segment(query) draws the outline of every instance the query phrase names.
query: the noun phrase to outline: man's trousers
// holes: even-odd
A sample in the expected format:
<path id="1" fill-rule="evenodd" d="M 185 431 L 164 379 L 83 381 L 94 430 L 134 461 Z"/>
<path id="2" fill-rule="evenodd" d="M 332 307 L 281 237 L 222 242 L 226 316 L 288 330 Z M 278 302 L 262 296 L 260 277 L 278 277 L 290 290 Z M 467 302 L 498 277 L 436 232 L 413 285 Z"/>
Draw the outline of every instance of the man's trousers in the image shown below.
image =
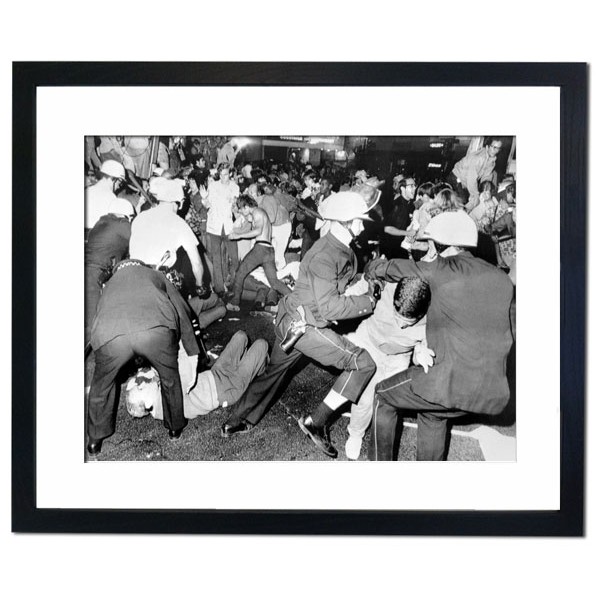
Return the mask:
<path id="1" fill-rule="evenodd" d="M 445 459 L 448 420 L 465 415 L 463 411 L 447 408 L 441 405 L 429 402 L 415 393 L 411 385 L 413 374 L 422 367 L 412 367 L 380 382 L 375 389 L 373 424 L 371 436 L 371 459 L 378 461 L 395 461 L 401 433 L 397 429 L 404 410 L 417 411 L 417 460 L 428 461 L 440 461 Z"/>
<path id="2" fill-rule="evenodd" d="M 187 422 L 184 416 L 182 391 L 178 368 L 178 336 L 175 331 L 164 327 L 157 327 L 151 329 L 119 336 L 95 350 L 95 368 L 88 399 L 88 436 L 96 440 L 105 438 L 113 434 L 115 430 L 117 402 L 116 393 L 116 379 L 122 367 L 135 356 L 145 357 L 160 375 L 164 424 L 168 429 L 175 430 L 183 428 Z"/>
<path id="3" fill-rule="evenodd" d="M 236 272 L 233 287 L 233 294 L 230 302 L 238 307 L 240 304 L 245 280 L 251 272 L 255 270 L 257 267 L 262 266 L 270 286 L 273 289 L 284 296 L 292 292 L 283 282 L 278 279 L 275 264 L 275 253 L 272 245 L 261 242 L 257 242 L 240 264 Z"/>
<path id="4" fill-rule="evenodd" d="M 231 283 L 238 265 L 238 259 L 237 242 L 229 239 L 222 229 L 221 235 L 217 235 L 212 233 L 207 233 L 207 251 L 212 262 L 213 268 L 213 278 L 212 282 L 213 288 L 217 294 L 224 293 L 226 283 Z"/>
<path id="5" fill-rule="evenodd" d="M 333 390 L 352 402 L 356 402 L 376 370 L 376 365 L 367 351 L 354 345 L 344 337 L 327 328 L 308 327 L 306 332 L 296 343 L 289 353 L 283 351 L 280 345 L 293 318 L 281 307 L 277 319 L 275 342 L 271 352 L 269 365 L 263 374 L 254 380 L 236 406 L 229 420 L 232 424 L 243 420 L 256 425 L 277 399 L 288 371 L 303 355 L 325 366 L 335 366 L 343 371 L 333 384 Z"/>

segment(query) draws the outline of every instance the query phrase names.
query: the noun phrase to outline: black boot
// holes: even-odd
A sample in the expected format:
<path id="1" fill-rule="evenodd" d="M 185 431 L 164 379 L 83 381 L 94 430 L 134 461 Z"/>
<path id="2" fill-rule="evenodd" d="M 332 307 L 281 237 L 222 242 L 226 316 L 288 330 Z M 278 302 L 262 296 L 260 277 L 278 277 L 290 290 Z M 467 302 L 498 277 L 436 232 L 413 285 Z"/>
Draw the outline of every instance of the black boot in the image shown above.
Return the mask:
<path id="1" fill-rule="evenodd" d="M 319 427 L 315 426 L 312 417 L 308 416 L 307 418 L 302 417 L 297 421 L 300 428 L 313 442 L 318 448 L 328 456 L 335 458 L 337 457 L 338 453 L 336 449 L 331 442 L 324 427 Z"/>
<path id="2" fill-rule="evenodd" d="M 87 450 L 89 457 L 96 457 L 101 451 L 103 439 L 88 438 Z"/>

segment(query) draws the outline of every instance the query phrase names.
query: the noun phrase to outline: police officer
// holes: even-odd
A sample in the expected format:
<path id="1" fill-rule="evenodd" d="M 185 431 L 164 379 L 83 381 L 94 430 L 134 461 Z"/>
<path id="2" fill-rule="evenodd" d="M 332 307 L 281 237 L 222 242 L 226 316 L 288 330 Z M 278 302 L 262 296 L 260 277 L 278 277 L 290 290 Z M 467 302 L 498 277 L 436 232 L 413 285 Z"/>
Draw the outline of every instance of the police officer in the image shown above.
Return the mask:
<path id="1" fill-rule="evenodd" d="M 103 285 L 110 277 L 113 267 L 128 255 L 131 230 L 131 219 L 134 213 L 134 209 L 128 201 L 119 198 L 120 202 L 113 203 L 109 213 L 100 217 L 89 233 L 85 246 L 85 345 L 89 342 L 92 324 Z"/>
<path id="2" fill-rule="evenodd" d="M 100 452 L 103 440 L 113 434 L 115 430 L 117 405 L 116 380 L 121 369 L 128 361 L 136 356 L 146 358 L 159 374 L 161 381 L 162 406 L 164 414 L 164 423 L 172 439 L 179 438 L 187 422 L 184 414 L 183 397 L 177 362 L 179 340 L 189 356 L 198 355 L 199 349 L 191 319 L 193 314 L 181 295 L 162 273 L 147 266 L 139 260 L 129 259 L 116 264 L 115 272 L 106 285 L 99 302 L 91 333 L 91 344 L 94 351 L 95 368 L 88 399 L 88 455 L 91 459 Z"/>
<path id="3" fill-rule="evenodd" d="M 363 231 L 363 220 L 371 220 L 366 214 L 370 208 L 360 194 L 353 192 L 342 192 L 329 196 L 318 209 L 322 219 L 330 223 L 329 231 L 315 243 L 302 260 L 294 291 L 281 299 L 276 320 L 276 338 L 266 371 L 253 382 L 221 430 L 223 438 L 249 431 L 257 424 L 277 398 L 287 371 L 304 355 L 323 365 L 337 367 L 343 371 L 324 400 L 311 416 L 299 419 L 298 426 L 328 456 L 335 458 L 338 452 L 330 442 L 326 425 L 336 409 L 347 401 L 356 402 L 376 370 L 376 366 L 367 351 L 358 347 L 331 329 L 331 325 L 338 320 L 357 318 L 371 314 L 376 303 L 373 286 L 369 287 L 363 279 L 364 292 L 357 295 L 345 295 L 346 290 L 357 273 L 357 259 L 349 244 Z"/>
<path id="4" fill-rule="evenodd" d="M 431 250 L 438 254 L 432 262 L 378 259 L 366 265 L 365 277 L 396 281 L 405 276 L 418 276 L 429 284 L 431 291 L 431 303 L 427 314 L 426 337 L 435 359 L 430 369 L 414 366 L 379 383 L 375 389 L 372 443 L 372 455 L 375 460 L 394 460 L 398 421 L 406 411 L 417 411 L 417 460 L 441 460 L 445 459 L 448 420 L 470 413 L 493 415 L 501 413 L 509 401 L 509 387 L 506 374 L 507 357 L 513 343 L 513 335 L 510 316 L 513 288 L 510 278 L 500 269 L 472 255 L 470 249 L 477 246 L 478 233 L 474 222 L 463 210 L 445 212 L 433 218 L 421 234 L 422 239 L 427 239 Z"/>

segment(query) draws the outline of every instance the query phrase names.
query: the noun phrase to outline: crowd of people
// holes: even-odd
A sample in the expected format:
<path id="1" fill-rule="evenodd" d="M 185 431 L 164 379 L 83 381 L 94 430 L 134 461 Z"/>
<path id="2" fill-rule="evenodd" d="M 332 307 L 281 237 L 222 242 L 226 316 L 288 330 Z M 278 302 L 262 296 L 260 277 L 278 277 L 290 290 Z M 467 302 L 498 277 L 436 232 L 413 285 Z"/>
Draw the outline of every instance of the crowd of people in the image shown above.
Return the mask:
<path id="1" fill-rule="evenodd" d="M 243 161 L 235 138 L 162 138 L 153 164 L 148 138 L 86 138 L 85 347 L 94 354 L 94 372 L 87 400 L 87 454 L 91 460 L 101 452 L 103 441 L 115 432 L 119 391 L 132 417 L 152 416 L 162 420 L 170 438 L 178 440 L 188 421 L 223 405 L 233 407 L 220 432 L 225 439 L 252 430 L 282 394 L 288 371 L 303 356 L 340 372 L 328 394 L 313 411 L 298 418 L 298 427 L 326 456 L 338 457 L 328 431 L 350 402 L 351 407 L 345 453 L 351 461 L 359 457 L 366 431 L 372 426 L 370 459 L 395 460 L 402 416 L 407 410 L 418 414 L 417 460 L 445 460 L 449 420 L 467 414 L 499 415 L 510 400 L 505 364 L 514 341 L 514 310 L 516 275 L 516 179 L 510 175 L 499 179 L 495 161 L 503 140 L 489 137 L 480 149 L 461 158 L 442 181 L 421 181 L 405 173 L 394 174 L 389 192 L 379 174 L 353 164 Z M 244 304 L 273 316 L 275 340 L 270 349 L 264 339 L 250 344 L 243 330 L 233 336 L 214 365 L 209 365 L 201 333 L 228 313 L 238 313 Z M 351 332 L 341 330 L 339 321 L 357 324 Z M 131 377 L 121 386 L 117 385 L 124 372 Z"/>

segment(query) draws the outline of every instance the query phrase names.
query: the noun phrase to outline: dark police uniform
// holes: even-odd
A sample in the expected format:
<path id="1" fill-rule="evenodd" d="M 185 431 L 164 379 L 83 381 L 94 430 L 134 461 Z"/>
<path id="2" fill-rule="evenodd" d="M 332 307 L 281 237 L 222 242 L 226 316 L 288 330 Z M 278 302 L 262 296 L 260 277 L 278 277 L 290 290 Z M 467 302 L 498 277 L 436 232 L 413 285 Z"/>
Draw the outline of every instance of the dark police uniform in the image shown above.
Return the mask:
<path id="1" fill-rule="evenodd" d="M 392 460 L 396 426 L 399 415 L 404 410 L 418 410 L 417 460 L 442 460 L 445 453 L 447 419 L 469 413 L 498 415 L 506 406 L 510 395 L 506 372 L 507 358 L 513 342 L 510 313 L 514 292 L 512 282 L 503 271 L 465 251 L 447 258 L 439 257 L 433 262 L 415 262 L 407 260 L 375 261 L 366 268 L 366 274 L 397 282 L 402 276 L 417 276 L 427 281 L 431 289 L 431 302 L 427 315 L 426 335 L 428 344 L 435 352 L 434 365 L 426 372 L 420 367 L 412 367 L 379 383 L 375 392 L 372 442 L 376 460 Z"/>
<path id="2" fill-rule="evenodd" d="M 89 342 L 92 324 L 104 282 L 108 279 L 114 265 L 124 259 L 128 255 L 131 226 L 129 218 L 112 214 L 103 215 L 89 232 L 85 247 L 85 343 Z"/>
<path id="3" fill-rule="evenodd" d="M 165 427 L 174 431 L 183 428 L 187 422 L 184 416 L 182 392 L 177 362 L 179 338 L 189 356 L 199 354 L 199 349 L 191 322 L 191 311 L 180 294 L 161 272 L 152 269 L 139 261 L 127 260 L 118 264 L 115 273 L 106 285 L 101 296 L 92 329 L 91 342 L 95 355 L 95 369 L 88 400 L 88 436 L 96 440 L 102 440 L 114 433 L 117 407 L 115 381 L 120 370 L 133 356 L 142 356 L 148 360 L 160 375 L 162 400 Z"/>
<path id="4" fill-rule="evenodd" d="M 374 301 L 367 295 L 353 296 L 343 296 L 344 292 L 357 272 L 357 260 L 353 251 L 329 232 L 311 247 L 301 262 L 298 279 L 294 291 L 281 300 L 276 321 L 276 337 L 267 370 L 251 384 L 245 394 L 235 407 L 228 423 L 232 425 L 245 421 L 255 426 L 268 410 L 275 400 L 288 370 L 304 355 L 323 365 L 336 367 L 344 371 L 334 383 L 333 389 L 351 402 L 356 402 L 376 370 L 376 366 L 367 351 L 356 346 L 329 328 L 334 321 L 366 316 L 372 313 Z M 308 326 L 305 332 L 288 354 L 279 347 L 292 322 L 301 317 L 297 310 L 301 305 L 304 309 Z"/>

